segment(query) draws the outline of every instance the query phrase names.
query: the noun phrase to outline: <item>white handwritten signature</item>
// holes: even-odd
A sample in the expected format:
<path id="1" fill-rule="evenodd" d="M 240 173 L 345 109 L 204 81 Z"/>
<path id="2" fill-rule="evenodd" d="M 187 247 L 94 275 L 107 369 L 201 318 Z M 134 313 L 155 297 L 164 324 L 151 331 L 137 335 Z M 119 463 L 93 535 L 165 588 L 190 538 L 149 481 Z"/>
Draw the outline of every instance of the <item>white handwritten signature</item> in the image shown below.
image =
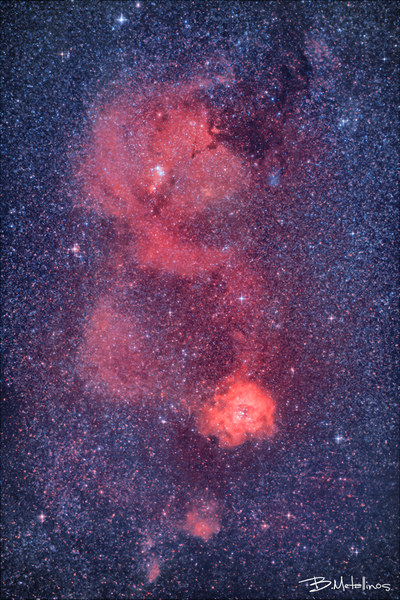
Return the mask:
<path id="1" fill-rule="evenodd" d="M 335 590 L 340 590 L 344 591 L 348 589 L 362 589 L 363 591 L 368 590 L 370 591 L 383 589 L 389 592 L 391 589 L 389 584 L 383 584 L 379 583 L 371 584 L 367 583 L 366 577 L 363 576 L 361 583 L 355 583 L 352 575 L 351 578 L 351 583 L 344 583 L 343 576 L 340 577 L 339 584 L 335 578 L 333 581 L 325 579 L 324 577 L 315 576 L 301 581 L 298 583 L 307 583 L 310 588 L 310 593 L 317 592 L 329 587 Z"/>

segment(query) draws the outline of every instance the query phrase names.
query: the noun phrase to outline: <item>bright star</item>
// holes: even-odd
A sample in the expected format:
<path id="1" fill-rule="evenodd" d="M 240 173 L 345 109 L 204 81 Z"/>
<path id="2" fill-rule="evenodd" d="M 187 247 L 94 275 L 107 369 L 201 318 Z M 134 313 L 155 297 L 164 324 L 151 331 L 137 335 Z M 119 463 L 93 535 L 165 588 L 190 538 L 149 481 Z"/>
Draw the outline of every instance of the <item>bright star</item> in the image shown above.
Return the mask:
<path id="1" fill-rule="evenodd" d="M 128 20 L 123 16 L 122 12 L 120 16 L 117 20 L 122 25 Z"/>

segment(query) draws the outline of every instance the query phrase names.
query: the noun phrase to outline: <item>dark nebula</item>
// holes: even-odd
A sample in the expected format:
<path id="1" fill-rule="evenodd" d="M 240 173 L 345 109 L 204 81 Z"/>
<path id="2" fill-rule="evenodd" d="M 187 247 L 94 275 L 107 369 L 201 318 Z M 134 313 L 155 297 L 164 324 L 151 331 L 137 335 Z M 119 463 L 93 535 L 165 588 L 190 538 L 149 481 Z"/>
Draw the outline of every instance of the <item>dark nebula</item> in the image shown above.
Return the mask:
<path id="1" fill-rule="evenodd" d="M 5 106 L 4 167 L 4 279 L 3 504 L 4 546 L 2 568 L 4 598 L 302 598 L 333 598 L 345 591 L 355 597 L 397 598 L 395 525 L 397 484 L 395 383 L 396 135 L 394 131 L 396 91 L 394 3 L 167 2 L 77 3 L 10 2 L 4 5 Z"/>

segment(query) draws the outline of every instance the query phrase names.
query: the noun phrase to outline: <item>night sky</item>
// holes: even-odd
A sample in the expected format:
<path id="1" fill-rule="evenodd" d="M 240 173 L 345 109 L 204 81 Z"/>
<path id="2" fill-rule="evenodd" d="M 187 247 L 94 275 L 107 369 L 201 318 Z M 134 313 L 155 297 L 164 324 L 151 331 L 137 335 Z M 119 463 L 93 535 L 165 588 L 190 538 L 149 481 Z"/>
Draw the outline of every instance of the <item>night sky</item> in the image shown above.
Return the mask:
<path id="1" fill-rule="evenodd" d="M 398 598 L 398 483 L 397 242 L 397 18 L 395 2 L 67 2 L 2 2 L 2 211 L 3 215 L 2 598 Z"/>

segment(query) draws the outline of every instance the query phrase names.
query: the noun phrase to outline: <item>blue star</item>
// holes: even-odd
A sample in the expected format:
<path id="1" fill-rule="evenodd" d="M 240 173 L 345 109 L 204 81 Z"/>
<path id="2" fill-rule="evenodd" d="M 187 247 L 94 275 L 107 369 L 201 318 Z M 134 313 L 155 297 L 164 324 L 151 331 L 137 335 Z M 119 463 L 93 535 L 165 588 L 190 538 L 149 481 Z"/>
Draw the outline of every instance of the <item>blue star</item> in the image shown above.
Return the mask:
<path id="1" fill-rule="evenodd" d="M 127 20 L 122 13 L 121 13 L 120 17 L 117 20 L 122 26 Z"/>

